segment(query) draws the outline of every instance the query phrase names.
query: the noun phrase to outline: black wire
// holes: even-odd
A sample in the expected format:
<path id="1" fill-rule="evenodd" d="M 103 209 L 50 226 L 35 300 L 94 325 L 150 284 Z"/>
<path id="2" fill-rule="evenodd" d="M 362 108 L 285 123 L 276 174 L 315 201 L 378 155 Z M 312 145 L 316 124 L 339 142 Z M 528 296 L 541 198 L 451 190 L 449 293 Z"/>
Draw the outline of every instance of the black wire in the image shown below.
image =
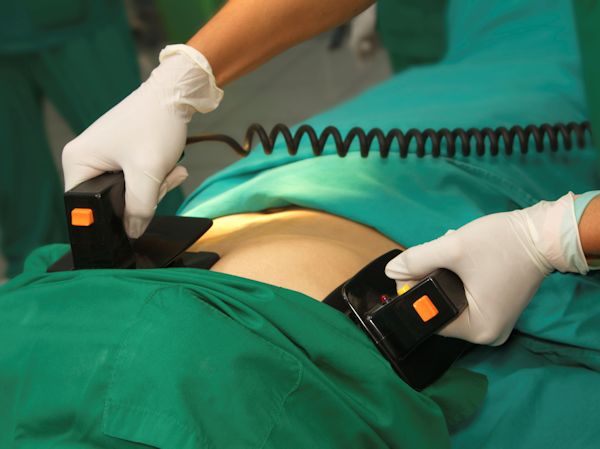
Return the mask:
<path id="1" fill-rule="evenodd" d="M 228 135 L 212 133 L 189 137 L 186 143 L 190 144 L 199 142 L 214 141 L 225 143 L 241 156 L 246 156 L 251 152 L 254 139 L 258 138 L 265 154 L 271 154 L 278 138 L 284 138 L 289 155 L 297 155 L 302 138 L 308 138 L 314 155 L 319 156 L 323 153 L 328 142 L 332 139 L 337 153 L 340 157 L 345 157 L 353 145 L 357 144 L 362 157 L 367 157 L 373 148 L 373 143 L 377 141 L 379 156 L 386 159 L 396 147 L 401 158 L 407 158 L 412 143 L 414 142 L 416 157 L 423 157 L 428 153 L 434 157 L 456 157 L 458 143 L 460 146 L 460 155 L 467 156 L 472 155 L 472 146 L 476 155 L 481 156 L 488 153 L 494 156 L 503 153 L 509 155 L 513 154 L 517 143 L 520 154 L 528 153 L 531 144 L 537 152 L 543 152 L 548 144 L 552 152 L 558 151 L 561 141 L 566 151 L 573 149 L 573 139 L 577 147 L 582 148 L 586 146 L 586 135 L 591 138 L 591 128 L 588 121 L 578 123 L 574 122 L 536 125 L 489 128 L 450 129 L 444 128 L 437 130 L 429 128 L 424 130 L 410 129 L 406 132 L 396 128 L 386 132 L 379 128 L 373 128 L 367 131 L 359 127 L 354 127 L 344 135 L 335 126 L 328 126 L 319 133 L 310 125 L 301 125 L 293 132 L 284 124 L 276 124 L 269 133 L 259 124 L 252 124 L 247 130 L 242 144 Z M 442 154 L 444 141 L 446 152 Z"/>

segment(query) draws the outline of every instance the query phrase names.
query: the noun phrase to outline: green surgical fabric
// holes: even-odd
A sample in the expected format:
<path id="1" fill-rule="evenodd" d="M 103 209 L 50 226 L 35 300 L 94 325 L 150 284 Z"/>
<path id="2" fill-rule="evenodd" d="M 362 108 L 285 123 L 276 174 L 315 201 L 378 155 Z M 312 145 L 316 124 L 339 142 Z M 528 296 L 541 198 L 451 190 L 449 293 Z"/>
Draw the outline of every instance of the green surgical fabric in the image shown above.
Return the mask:
<path id="1" fill-rule="evenodd" d="M 0 289 L 0 447 L 41 449 L 55 447 L 104 448 L 138 448 L 140 444 L 163 449 L 238 448 L 438 448 L 450 447 L 447 425 L 453 426 L 472 415 L 485 396 L 486 378 L 462 369 L 452 370 L 424 394 L 415 392 L 400 379 L 366 336 L 341 313 L 300 293 L 241 278 L 203 270 L 185 269 L 136 270 L 99 270 L 46 274 L 46 267 L 67 249 L 63 244 L 43 248 L 29 258 L 24 273 Z"/>

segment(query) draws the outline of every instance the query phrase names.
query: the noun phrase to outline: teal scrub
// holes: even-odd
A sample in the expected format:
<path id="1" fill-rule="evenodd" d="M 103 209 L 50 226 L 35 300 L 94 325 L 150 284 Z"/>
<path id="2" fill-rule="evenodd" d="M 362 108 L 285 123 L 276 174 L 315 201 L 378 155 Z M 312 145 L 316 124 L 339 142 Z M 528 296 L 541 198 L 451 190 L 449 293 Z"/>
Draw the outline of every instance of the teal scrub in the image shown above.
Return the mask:
<path id="1" fill-rule="evenodd" d="M 440 449 L 449 447 L 448 427 L 453 428 L 472 416 L 485 396 L 486 378 L 462 369 L 453 369 L 424 393 L 416 393 L 401 380 L 367 337 L 344 314 L 297 292 L 225 274 L 193 269 L 128 270 L 99 270 L 46 274 L 47 266 L 67 250 L 64 244 L 42 249 L 28 260 L 25 272 L 0 289 L 0 447 L 36 448 L 75 447 L 93 449 L 154 447 L 164 449 L 243 448 L 248 449 L 365 448 Z"/>
<path id="2" fill-rule="evenodd" d="M 297 157 L 289 157 L 280 141 L 272 156 L 265 156 L 258 150 L 207 180 L 186 201 L 179 213 L 190 216 L 214 217 L 292 205 L 322 210 L 369 225 L 396 241 L 409 246 L 431 240 L 482 215 L 530 206 L 541 200 L 556 199 L 570 190 L 579 193 L 598 189 L 597 154 L 591 147 L 565 152 L 492 157 L 424 158 L 360 158 L 355 147 L 345 159 L 330 155 L 314 158 L 306 144 Z M 506 1 L 453 0 L 448 3 L 448 51 L 439 64 L 409 69 L 346 103 L 307 121 L 318 129 L 334 124 L 347 131 L 353 126 L 392 128 L 490 127 L 577 121 L 588 119 L 571 2 L 566 0 Z M 584 276 L 556 274 L 547 277 L 529 307 L 522 315 L 510 343 L 500 348 L 484 348 L 471 352 L 462 365 L 486 374 L 490 380 L 488 399 L 476 417 L 453 435 L 456 448 L 595 447 L 600 436 L 597 425 L 598 401 L 590 392 L 600 391 L 600 279 L 597 274 Z"/>
<path id="3" fill-rule="evenodd" d="M 63 188 L 55 168 L 44 127 L 42 112 L 42 98 L 48 98 L 63 116 L 75 133 L 79 133 L 139 85 L 139 76 L 135 53 L 121 1 L 111 0 L 94 2 L 82 0 L 63 0 L 55 3 L 39 0 L 15 1 L 3 2 L 0 18 L 0 163 L 0 252 L 8 261 L 8 277 L 12 277 L 21 271 L 24 258 L 35 248 L 45 243 L 66 241 L 66 225 L 62 198 Z M 174 212 L 180 203 L 183 196 L 178 192 L 165 199 L 161 211 Z"/>

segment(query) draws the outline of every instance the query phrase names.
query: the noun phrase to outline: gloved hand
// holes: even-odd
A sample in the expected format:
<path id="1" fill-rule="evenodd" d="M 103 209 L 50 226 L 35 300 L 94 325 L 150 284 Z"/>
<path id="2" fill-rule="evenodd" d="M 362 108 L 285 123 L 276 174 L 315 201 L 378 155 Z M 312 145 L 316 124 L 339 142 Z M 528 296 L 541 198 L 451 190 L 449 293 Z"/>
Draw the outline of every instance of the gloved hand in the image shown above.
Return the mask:
<path id="1" fill-rule="evenodd" d="M 386 274 L 400 285 L 420 280 L 438 268 L 446 268 L 456 273 L 464 283 L 468 307 L 458 318 L 441 330 L 440 335 L 459 338 L 480 344 L 499 345 L 506 341 L 518 318 L 530 301 L 545 276 L 555 270 L 585 274 L 589 269 L 581 245 L 573 205 L 574 194 L 570 193 L 553 202 L 543 201 L 526 209 L 488 215 L 474 221 L 433 241 L 410 248 L 389 262 L 386 268 Z"/>
<path id="2" fill-rule="evenodd" d="M 378 41 L 376 29 L 377 15 L 377 5 L 373 4 L 368 8 L 353 19 L 350 23 L 350 31 L 348 41 L 348 45 L 359 61 L 366 59 L 374 54 L 378 47 Z"/>
<path id="3" fill-rule="evenodd" d="M 185 143 L 188 123 L 195 112 L 209 112 L 217 107 L 224 93 L 216 85 L 210 65 L 204 56 L 193 48 L 185 45 L 171 45 L 162 50 L 159 57 L 160 64 L 140 87 L 101 117 L 80 135 L 64 147 L 62 158 L 66 191 L 87 180 L 107 171 L 123 171 L 126 185 L 124 223 L 128 236 L 135 238 L 141 235 L 150 221 L 158 203 L 167 192 L 181 184 L 187 178 L 187 169 L 176 165 L 182 154 Z"/>

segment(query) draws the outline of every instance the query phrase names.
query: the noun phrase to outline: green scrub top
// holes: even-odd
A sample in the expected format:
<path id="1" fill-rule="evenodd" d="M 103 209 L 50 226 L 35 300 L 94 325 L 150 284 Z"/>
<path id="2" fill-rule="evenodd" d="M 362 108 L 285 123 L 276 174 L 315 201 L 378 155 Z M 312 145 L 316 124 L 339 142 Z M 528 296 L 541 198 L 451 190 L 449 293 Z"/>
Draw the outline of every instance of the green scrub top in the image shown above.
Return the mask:
<path id="1" fill-rule="evenodd" d="M 83 34 L 89 33 L 101 26 L 113 22 L 116 17 L 124 18 L 123 0 L 2 0 L 0 4 L 0 54 L 16 54 L 29 52 L 60 44 Z"/>
<path id="2" fill-rule="evenodd" d="M 443 57 L 446 50 L 446 32 L 447 0 L 379 0 L 377 4 L 377 30 L 382 42 L 388 53 L 393 70 L 398 72 L 414 65 L 435 63 Z"/>
<path id="3" fill-rule="evenodd" d="M 63 189 L 56 170 L 47 138 L 42 109 L 42 99 L 48 99 L 77 135 L 138 86 L 140 81 L 134 45 L 124 12 L 123 0 L 0 0 L 0 134 L 2 141 L 0 148 L 0 250 L 7 262 L 7 277 L 13 277 L 21 271 L 25 257 L 34 249 L 44 244 L 67 241 L 63 199 Z M 179 188 L 168 194 L 159 206 L 158 212 L 173 214 L 184 197 Z"/>

